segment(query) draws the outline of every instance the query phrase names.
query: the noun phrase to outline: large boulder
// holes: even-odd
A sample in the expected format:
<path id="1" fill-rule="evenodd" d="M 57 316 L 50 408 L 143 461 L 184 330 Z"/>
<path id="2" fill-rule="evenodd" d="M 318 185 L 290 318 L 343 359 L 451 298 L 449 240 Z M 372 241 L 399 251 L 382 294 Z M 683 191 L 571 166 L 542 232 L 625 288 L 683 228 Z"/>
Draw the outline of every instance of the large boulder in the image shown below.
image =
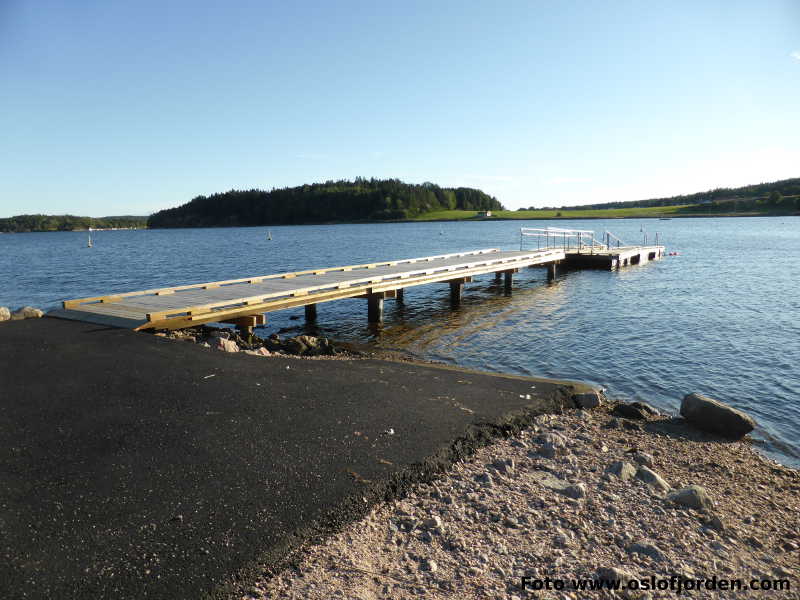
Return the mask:
<path id="1" fill-rule="evenodd" d="M 756 423 L 749 415 L 722 402 L 697 393 L 685 395 L 681 404 L 680 413 L 690 424 L 699 429 L 718 434 L 731 439 L 739 439 L 754 429 Z"/>
<path id="2" fill-rule="evenodd" d="M 10 320 L 11 316 L 11 314 L 10 310 L 6 307 L 0 306 L 0 321 L 3 321 Z"/>

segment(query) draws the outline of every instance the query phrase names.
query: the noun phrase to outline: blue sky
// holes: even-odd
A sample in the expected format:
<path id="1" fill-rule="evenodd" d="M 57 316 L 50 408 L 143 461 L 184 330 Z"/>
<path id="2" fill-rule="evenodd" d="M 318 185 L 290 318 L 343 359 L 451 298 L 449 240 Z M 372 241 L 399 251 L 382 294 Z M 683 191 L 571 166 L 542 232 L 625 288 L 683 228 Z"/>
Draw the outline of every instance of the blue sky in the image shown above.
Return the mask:
<path id="1" fill-rule="evenodd" d="M 360 176 L 480 187 L 511 208 L 639 199 L 800 176 L 800 3 L 795 0 L 628 2 L 412 2 L 353 2 L 0 0 L 0 216 L 36 212 L 92 215 L 143 214 L 184 203 L 195 196 L 233 189 L 269 188 Z"/>

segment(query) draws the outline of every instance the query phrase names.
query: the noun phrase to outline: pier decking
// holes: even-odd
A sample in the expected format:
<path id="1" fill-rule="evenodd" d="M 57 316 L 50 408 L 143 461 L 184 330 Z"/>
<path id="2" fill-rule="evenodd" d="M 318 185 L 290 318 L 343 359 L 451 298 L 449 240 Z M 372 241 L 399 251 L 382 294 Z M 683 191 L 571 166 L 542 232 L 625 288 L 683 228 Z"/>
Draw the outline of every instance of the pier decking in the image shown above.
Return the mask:
<path id="1" fill-rule="evenodd" d="M 299 306 L 313 306 L 319 303 L 346 298 L 363 297 L 368 299 L 370 322 L 381 321 L 383 298 L 396 298 L 405 288 L 429 283 L 446 282 L 450 284 L 452 298 L 457 301 L 465 283 L 475 276 L 488 273 L 503 275 L 507 287 L 511 285 L 513 274 L 521 268 L 539 265 L 550 265 L 554 275 L 555 264 L 567 257 L 563 250 L 503 251 L 494 248 L 468 252 L 386 262 L 319 269 L 141 291 L 64 301 L 63 308 L 56 316 L 68 317 L 139 329 L 178 329 L 209 322 L 232 322 L 240 326 L 251 326 L 263 323 L 263 313 Z M 306 315 L 313 318 L 313 309 L 308 309 Z"/>
<path id="2" fill-rule="evenodd" d="M 452 303 L 458 303 L 465 283 L 471 282 L 473 277 L 493 273 L 498 280 L 503 278 L 506 289 L 512 288 L 513 274 L 526 267 L 547 266 L 549 280 L 555 278 L 557 266 L 614 268 L 654 260 L 663 256 L 663 246 L 613 248 L 597 243 L 583 244 L 581 237 L 575 249 L 566 243 L 568 230 L 557 230 L 565 242 L 564 247 L 555 247 L 548 239 L 544 248 L 514 251 L 502 251 L 495 248 L 419 258 L 300 271 L 107 295 L 63 301 L 63 310 L 52 311 L 54 316 L 134 329 L 179 329 L 211 322 L 231 323 L 243 329 L 265 324 L 265 313 L 304 305 L 307 321 L 316 319 L 316 304 L 347 298 L 365 298 L 368 305 L 368 320 L 374 323 L 382 320 L 384 298 L 394 298 L 402 302 L 404 288 L 431 283 L 449 283 Z"/>

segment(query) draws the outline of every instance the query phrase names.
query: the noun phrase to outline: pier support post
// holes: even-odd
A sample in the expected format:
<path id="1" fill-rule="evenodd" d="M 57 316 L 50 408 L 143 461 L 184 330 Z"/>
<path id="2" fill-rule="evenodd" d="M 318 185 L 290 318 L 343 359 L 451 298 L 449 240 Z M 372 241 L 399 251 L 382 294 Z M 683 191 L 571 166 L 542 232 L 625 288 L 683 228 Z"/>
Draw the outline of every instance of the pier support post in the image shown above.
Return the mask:
<path id="1" fill-rule="evenodd" d="M 232 324 L 236 327 L 241 337 L 250 342 L 253 334 L 253 330 L 255 326 L 260 326 L 266 324 L 266 316 L 263 314 L 257 314 L 255 315 L 251 315 L 224 320 L 221 322 Z"/>
<path id="2" fill-rule="evenodd" d="M 547 277 L 548 281 L 552 281 L 556 278 L 557 272 L 557 263 L 553 262 L 548 264 L 547 269 Z"/>
<path id="3" fill-rule="evenodd" d="M 395 299 L 398 304 L 403 304 L 404 302 L 404 288 L 400 288 L 396 290 L 396 292 Z"/>
<path id="4" fill-rule="evenodd" d="M 310 323 L 316 321 L 317 317 L 317 304 L 309 304 L 304 306 L 305 314 L 305 320 Z"/>
<path id="5" fill-rule="evenodd" d="M 368 323 L 380 323 L 383 319 L 383 315 L 384 295 L 381 293 L 372 293 L 367 295 L 368 307 Z"/>
<path id="6" fill-rule="evenodd" d="M 504 287 L 506 291 L 510 291 L 512 287 L 513 279 L 513 270 L 503 272 L 504 278 Z"/>
<path id="7" fill-rule="evenodd" d="M 502 278 L 502 272 L 498 272 L 500 271 L 496 272 L 494 278 L 495 282 L 499 282 Z"/>
<path id="8" fill-rule="evenodd" d="M 462 297 L 464 285 L 463 281 L 459 280 L 460 281 L 450 281 L 450 300 L 452 305 L 455 306 L 459 305 Z"/>

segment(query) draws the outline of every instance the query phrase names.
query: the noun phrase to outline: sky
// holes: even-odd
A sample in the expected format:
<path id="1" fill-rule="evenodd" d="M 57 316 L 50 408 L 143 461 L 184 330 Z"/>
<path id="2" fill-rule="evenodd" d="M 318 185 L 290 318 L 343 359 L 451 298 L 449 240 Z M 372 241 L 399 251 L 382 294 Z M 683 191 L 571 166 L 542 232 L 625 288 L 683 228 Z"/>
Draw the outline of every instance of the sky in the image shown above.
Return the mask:
<path id="1" fill-rule="evenodd" d="M 0 0 L 0 217 L 26 213 L 103 215 L 146 214 L 227 189 L 266 189 L 361 176 L 481 188 L 510 208 L 573 205 L 660 197 L 800 176 L 800 4 L 797 0 L 548 1 L 351 1 L 303 2 L 176 0 Z"/>

